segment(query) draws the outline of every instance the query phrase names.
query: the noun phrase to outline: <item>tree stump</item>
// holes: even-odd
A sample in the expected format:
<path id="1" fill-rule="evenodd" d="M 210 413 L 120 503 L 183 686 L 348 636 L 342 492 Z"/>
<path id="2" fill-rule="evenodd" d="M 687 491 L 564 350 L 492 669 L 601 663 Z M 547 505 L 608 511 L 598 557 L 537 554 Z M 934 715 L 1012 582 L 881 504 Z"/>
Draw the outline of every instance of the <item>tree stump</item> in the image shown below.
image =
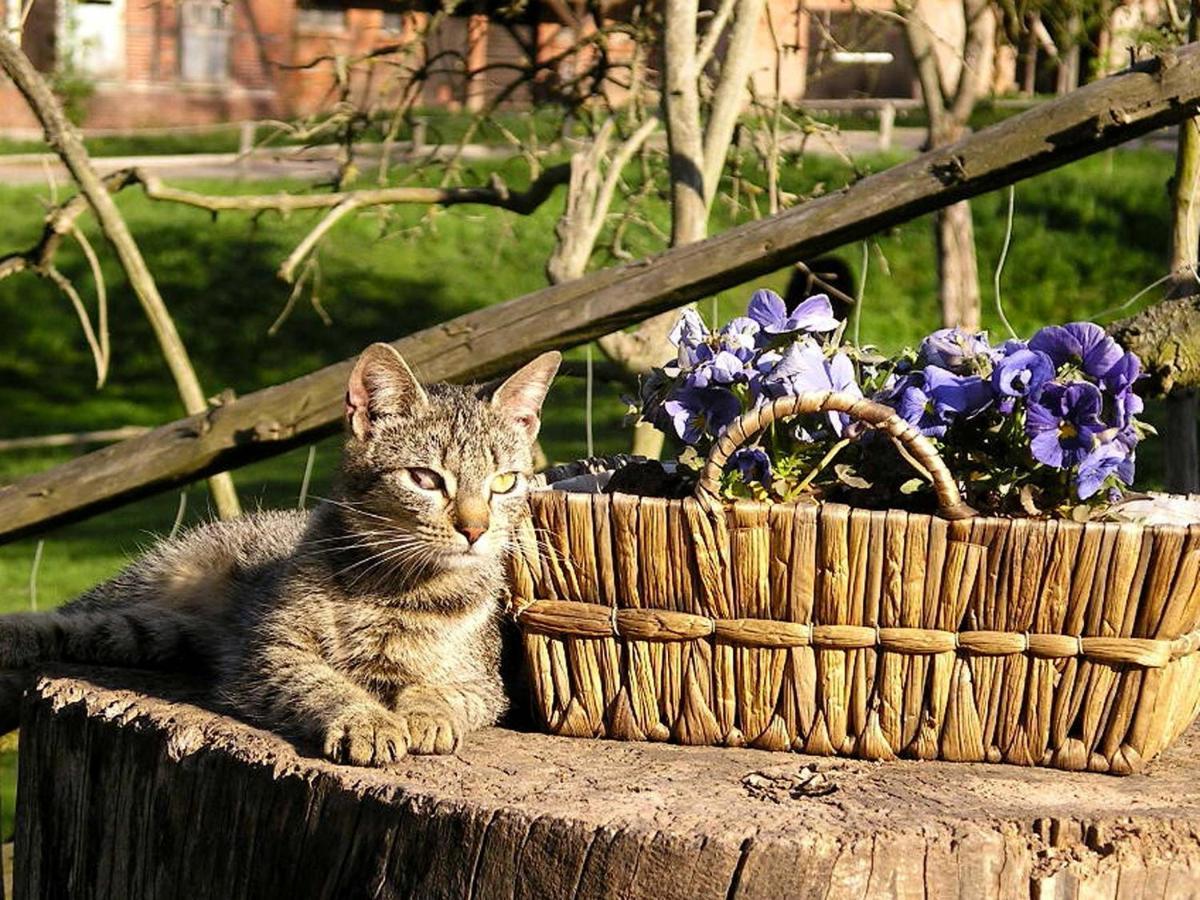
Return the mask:
<path id="1" fill-rule="evenodd" d="M 276 737 L 196 704 L 196 686 L 143 673 L 61 668 L 44 677 L 23 708 L 15 893 L 20 898 L 145 898 L 564 897 L 681 898 L 714 897 L 1200 897 L 1200 735 L 1195 730 L 1142 775 L 1125 778 L 1011 767 L 921 762 L 873 763 L 741 750 L 576 740 L 494 728 L 477 735 L 454 757 L 412 758 L 385 771 L 338 767 Z"/>

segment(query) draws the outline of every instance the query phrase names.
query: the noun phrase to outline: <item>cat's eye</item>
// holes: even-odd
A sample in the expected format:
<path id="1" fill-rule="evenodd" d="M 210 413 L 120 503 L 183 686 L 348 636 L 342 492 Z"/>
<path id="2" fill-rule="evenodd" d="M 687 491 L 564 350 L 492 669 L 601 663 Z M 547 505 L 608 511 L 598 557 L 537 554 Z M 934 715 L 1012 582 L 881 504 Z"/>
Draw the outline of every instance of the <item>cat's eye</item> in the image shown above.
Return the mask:
<path id="1" fill-rule="evenodd" d="M 445 491 L 445 482 L 441 475 L 432 469 L 420 467 L 411 467 L 406 470 L 409 478 L 418 488 L 429 491 Z"/>
<path id="2" fill-rule="evenodd" d="M 498 474 L 494 477 L 491 484 L 491 491 L 495 494 L 505 494 L 510 492 L 516 487 L 518 480 L 517 474 L 512 472 Z"/>

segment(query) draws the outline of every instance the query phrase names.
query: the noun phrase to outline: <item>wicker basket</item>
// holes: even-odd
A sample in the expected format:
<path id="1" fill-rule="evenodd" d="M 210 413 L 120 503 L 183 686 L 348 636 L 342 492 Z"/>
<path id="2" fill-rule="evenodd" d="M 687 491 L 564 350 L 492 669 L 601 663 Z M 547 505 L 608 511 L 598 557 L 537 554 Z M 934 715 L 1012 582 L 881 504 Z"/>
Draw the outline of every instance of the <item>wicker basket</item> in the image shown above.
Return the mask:
<path id="1" fill-rule="evenodd" d="M 822 393 L 781 400 L 746 415 L 728 429 L 711 453 L 693 498 L 675 500 L 542 489 L 531 492 L 532 519 L 510 571 L 536 714 L 550 733 L 849 755 L 871 759 L 909 758 L 1002 762 L 1126 774 L 1137 770 L 1187 728 L 1200 709 L 1200 586 L 1200 528 L 981 517 L 967 507 L 932 444 L 885 406 L 843 395 Z M 717 498 L 719 476 L 730 454 L 778 417 L 838 410 L 883 431 L 934 481 L 943 515 L 852 509 L 844 505 L 725 502 Z"/>

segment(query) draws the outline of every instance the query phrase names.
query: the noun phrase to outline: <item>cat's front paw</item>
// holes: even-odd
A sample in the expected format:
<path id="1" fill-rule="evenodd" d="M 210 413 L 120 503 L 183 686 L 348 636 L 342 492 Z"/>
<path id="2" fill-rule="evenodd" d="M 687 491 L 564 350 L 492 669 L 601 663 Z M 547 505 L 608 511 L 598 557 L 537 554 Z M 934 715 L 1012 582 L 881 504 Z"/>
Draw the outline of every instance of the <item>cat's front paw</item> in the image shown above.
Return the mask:
<path id="1" fill-rule="evenodd" d="M 408 752 L 415 754 L 449 754 L 455 752 L 461 744 L 465 728 L 451 710 L 436 704 L 422 704 L 407 707 L 401 706 L 396 712 L 407 733 Z"/>
<path id="2" fill-rule="evenodd" d="M 335 762 L 363 766 L 384 766 L 401 760 L 406 754 L 409 733 L 404 722 L 384 710 L 363 706 L 352 706 L 333 718 L 323 726 L 323 754 Z"/>

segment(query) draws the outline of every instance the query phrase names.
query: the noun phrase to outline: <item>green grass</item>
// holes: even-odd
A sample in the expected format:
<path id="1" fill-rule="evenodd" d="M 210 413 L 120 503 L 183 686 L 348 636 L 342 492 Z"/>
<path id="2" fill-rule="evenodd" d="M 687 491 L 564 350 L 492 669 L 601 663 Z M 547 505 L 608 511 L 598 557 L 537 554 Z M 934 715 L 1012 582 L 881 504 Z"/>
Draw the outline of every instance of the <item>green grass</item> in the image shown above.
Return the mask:
<path id="1" fill-rule="evenodd" d="M 202 129 L 148 129 L 122 134 L 85 137 L 85 147 L 95 157 L 168 155 L 203 153 L 236 153 L 240 148 L 241 125 L 216 125 Z M 561 112 L 549 108 L 534 112 L 499 112 L 476 126 L 471 136 L 472 143 L 501 145 L 509 142 L 506 132 L 527 143 L 533 138 L 543 145 L 560 138 L 563 125 Z M 396 139 L 402 141 L 412 139 L 414 123 L 423 119 L 426 143 L 452 145 L 462 142 L 474 120 L 472 114 L 439 108 L 414 109 L 397 130 Z M 257 144 L 275 147 L 295 145 L 299 143 L 282 129 L 268 124 L 258 126 L 255 139 Z M 48 148 L 43 141 L 0 138 L 0 157 L 11 154 L 46 153 Z M 388 126 L 386 118 L 379 118 L 361 127 L 355 138 L 356 142 L 369 143 L 382 141 Z M 318 133 L 304 142 L 308 144 L 328 144 L 338 140 L 336 131 Z"/>
<path id="2" fill-rule="evenodd" d="M 243 394 L 348 357 L 370 341 L 393 338 L 545 285 L 543 270 L 560 201 L 552 201 L 527 218 L 483 208 L 454 208 L 422 221 L 425 209 L 365 215 L 339 224 L 320 256 L 319 300 L 333 322 L 326 325 L 305 295 L 273 338 L 266 333 L 286 302 L 288 290 L 273 274 L 280 261 L 315 221 L 310 214 L 288 218 L 223 215 L 215 221 L 197 210 L 152 203 L 132 190 L 117 197 L 194 357 L 203 384 L 213 395 L 227 386 Z M 1012 325 L 1024 336 L 1044 323 L 1093 317 L 1128 298 L 1163 273 L 1168 216 L 1164 189 L 1173 161 L 1154 151 L 1110 152 L 1018 185 L 1012 246 L 1002 285 Z M 108 250 L 96 242 L 104 258 L 113 316 L 113 361 L 109 384 L 97 392 L 90 359 L 69 306 L 48 284 L 25 274 L 0 283 L 0 437 L 166 422 L 181 413 L 152 337 Z M 180 495 L 167 493 L 45 534 L 37 586 L 37 606 L 48 609 L 114 573 L 153 536 L 171 529 Z M 939 325 L 932 234 L 928 218 L 903 225 L 871 241 L 860 333 L 863 340 L 894 351 Z M 294 505 L 307 452 L 299 450 L 239 471 L 235 476 L 246 506 Z M 583 384 L 561 378 L 547 407 L 544 442 L 551 459 L 564 460 L 584 455 Z M 999 332 L 990 283 L 1004 237 L 1005 191 L 973 200 L 987 328 Z M 0 253 L 32 244 L 42 225 L 41 189 L 0 187 Z M 27 539 L 0 547 L 0 612 L 30 608 L 30 569 L 39 542 Z M 799 194 L 835 190 L 853 176 L 846 168 L 824 158 L 788 162 L 783 186 Z M 596 385 L 595 429 L 600 453 L 627 446 L 617 388 Z M 0 484 L 67 459 L 69 452 L 0 454 Z M 738 312 L 754 287 L 784 288 L 788 273 L 779 271 L 716 298 L 722 318 Z M 11 756 L 0 755 L 0 838 L 11 831 Z M 319 444 L 313 495 L 325 493 L 337 458 L 337 441 Z M 66 246 L 58 262 L 91 299 L 91 280 L 75 247 Z M 209 513 L 205 488 L 187 488 L 186 523 L 198 522 Z M 633 229 L 625 245 L 638 254 L 660 249 L 652 234 Z M 719 201 L 713 231 L 749 217 Z M 1142 456 L 1142 474 L 1154 484 L 1159 459 L 1151 446 Z M 667 218 L 663 200 L 653 200 L 647 214 L 663 226 Z M 858 272 L 861 250 L 856 244 L 839 252 Z M 520 182 L 519 164 L 501 167 L 515 186 Z M 188 185 L 211 191 L 238 190 L 233 185 Z M 288 186 L 256 183 L 254 191 Z M 868 160 L 877 169 L 894 160 Z M 482 180 L 483 169 L 465 175 Z"/>
<path id="3" fill-rule="evenodd" d="M 810 110 L 802 103 L 798 104 L 798 110 L 806 113 L 816 121 L 838 126 L 841 130 L 864 130 L 873 131 L 879 129 L 879 115 L 877 110 L 856 109 L 841 111 L 821 108 L 819 99 Z M 977 104 L 969 119 L 969 127 L 973 130 L 980 130 L 1024 111 L 1040 101 L 1033 99 L 1019 105 L 998 105 L 990 100 L 983 100 Z M 900 127 L 927 128 L 929 115 L 920 106 L 913 108 L 900 108 L 896 109 L 895 126 Z"/>

